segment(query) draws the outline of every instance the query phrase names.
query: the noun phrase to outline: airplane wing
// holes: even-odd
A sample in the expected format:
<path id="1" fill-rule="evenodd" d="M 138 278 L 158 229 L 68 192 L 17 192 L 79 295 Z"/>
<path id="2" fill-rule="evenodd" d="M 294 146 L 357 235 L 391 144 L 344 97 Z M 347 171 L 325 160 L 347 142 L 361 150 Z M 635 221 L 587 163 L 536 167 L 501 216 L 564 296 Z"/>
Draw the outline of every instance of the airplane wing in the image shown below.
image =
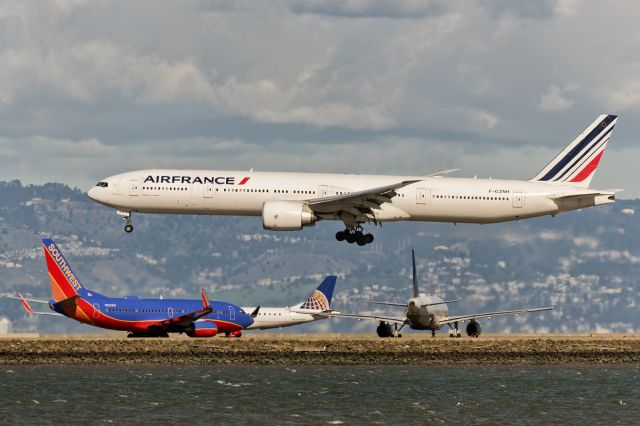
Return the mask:
<path id="1" fill-rule="evenodd" d="M 176 330 L 185 329 L 193 324 L 198 319 L 211 313 L 213 310 L 210 306 L 207 296 L 204 290 L 201 291 L 203 302 L 203 309 L 202 309 L 188 313 L 179 317 L 171 318 L 149 325 L 148 328 L 154 330 Z"/>
<path id="2" fill-rule="evenodd" d="M 515 315 L 538 312 L 551 310 L 555 308 L 555 305 L 550 307 L 534 308 L 506 311 L 500 311 L 483 313 L 450 317 L 438 318 L 438 322 L 442 325 L 449 324 L 458 321 L 465 321 L 474 319 L 495 317 L 496 316 Z"/>
<path id="3" fill-rule="evenodd" d="M 382 204 L 390 202 L 393 197 L 397 195 L 396 190 L 420 181 L 421 180 L 407 180 L 390 185 L 354 192 L 347 194 L 319 198 L 310 200 L 308 205 L 311 210 L 320 214 L 334 214 L 342 212 L 349 212 L 355 216 L 359 216 L 365 214 L 373 214 L 373 209 L 379 209 Z"/>
<path id="4" fill-rule="evenodd" d="M 37 299 L 24 298 L 19 292 L 19 296 L 4 295 L 3 297 L 18 300 L 24 300 L 28 302 L 45 304 L 49 305 L 49 301 Z"/>
<path id="5" fill-rule="evenodd" d="M 12 296 L 6 296 L 4 297 L 20 300 L 23 307 L 30 315 L 41 315 L 60 316 L 64 316 L 57 312 L 42 312 L 34 311 L 28 303 L 29 301 L 37 303 L 44 303 L 48 305 L 50 303 L 47 301 L 32 299 L 27 299 L 23 297 L 21 293 L 18 293 L 18 297 Z"/>
<path id="6" fill-rule="evenodd" d="M 400 324 L 404 324 L 406 321 L 406 317 L 390 317 L 377 315 L 355 314 L 347 314 L 337 313 L 323 312 L 316 315 L 328 317 L 346 318 L 359 319 L 357 320 L 367 319 L 372 320 L 383 321 Z"/>

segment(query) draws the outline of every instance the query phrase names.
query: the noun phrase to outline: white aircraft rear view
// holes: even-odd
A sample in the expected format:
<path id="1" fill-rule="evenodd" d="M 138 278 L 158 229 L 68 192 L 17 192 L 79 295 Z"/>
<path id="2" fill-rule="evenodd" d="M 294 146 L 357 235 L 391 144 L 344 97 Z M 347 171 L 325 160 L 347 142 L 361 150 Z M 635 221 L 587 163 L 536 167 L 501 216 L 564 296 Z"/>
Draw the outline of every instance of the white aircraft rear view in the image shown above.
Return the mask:
<path id="1" fill-rule="evenodd" d="M 601 115 L 579 135 L 533 178 L 527 181 L 490 179 L 449 178 L 442 176 L 455 170 L 446 170 L 422 176 L 396 176 L 341 174 L 184 170 L 141 170 L 115 175 L 102 180 L 87 192 L 91 199 L 117 210 L 126 220 L 125 232 L 133 232 L 132 213 L 261 216 L 264 229 L 278 231 L 295 231 L 313 225 L 320 220 L 340 220 L 346 228 L 336 233 L 336 240 L 363 245 L 373 242 L 373 234 L 363 232 L 362 224 L 405 220 L 483 224 L 503 222 L 559 213 L 614 202 L 616 190 L 597 190 L 588 188 L 611 134 L 618 116 Z"/>
<path id="2" fill-rule="evenodd" d="M 317 288 L 310 294 L 306 300 L 289 307 L 251 307 L 241 308 L 247 312 L 254 312 L 251 314 L 255 320 L 246 330 L 280 328 L 326 319 L 328 317 L 319 315 L 332 312 L 330 307 L 337 276 L 327 276 Z"/>
<path id="3" fill-rule="evenodd" d="M 330 317 L 378 320 L 379 324 L 376 331 L 379 337 L 401 337 L 400 331 L 406 325 L 415 330 L 431 330 L 433 338 L 437 330 L 448 325 L 451 330 L 450 337 L 461 337 L 458 326 L 460 322 L 468 322 L 466 329 L 467 336 L 478 337 L 483 329 L 477 319 L 508 315 L 514 315 L 551 310 L 555 307 L 529 308 L 515 310 L 480 313 L 467 315 L 449 316 L 448 305 L 461 300 L 454 300 L 446 301 L 437 296 L 423 294 L 419 292 L 414 251 L 412 249 L 413 279 L 413 296 L 406 304 L 390 302 L 368 302 L 375 304 L 399 307 L 406 309 L 404 316 L 392 316 L 361 314 L 344 314 L 337 312 L 328 312 L 320 315 Z"/>

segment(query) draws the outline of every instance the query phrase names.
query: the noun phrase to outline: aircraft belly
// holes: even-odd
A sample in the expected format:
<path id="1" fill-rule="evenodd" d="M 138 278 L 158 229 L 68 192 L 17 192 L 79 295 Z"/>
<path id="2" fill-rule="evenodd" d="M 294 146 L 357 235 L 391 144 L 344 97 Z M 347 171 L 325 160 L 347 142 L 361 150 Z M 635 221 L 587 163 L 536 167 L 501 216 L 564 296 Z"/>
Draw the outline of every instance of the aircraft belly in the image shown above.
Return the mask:
<path id="1" fill-rule="evenodd" d="M 559 209 L 555 203 L 545 197 L 532 197 L 526 199 L 526 204 L 521 207 L 513 207 L 512 201 L 496 201 L 496 203 L 504 203 L 504 205 L 487 205 L 493 201 L 461 200 L 444 200 L 440 202 L 434 202 L 430 205 L 422 206 L 415 206 L 407 212 L 411 214 L 410 221 L 422 221 L 468 223 L 485 224 L 504 222 L 558 213 Z"/>

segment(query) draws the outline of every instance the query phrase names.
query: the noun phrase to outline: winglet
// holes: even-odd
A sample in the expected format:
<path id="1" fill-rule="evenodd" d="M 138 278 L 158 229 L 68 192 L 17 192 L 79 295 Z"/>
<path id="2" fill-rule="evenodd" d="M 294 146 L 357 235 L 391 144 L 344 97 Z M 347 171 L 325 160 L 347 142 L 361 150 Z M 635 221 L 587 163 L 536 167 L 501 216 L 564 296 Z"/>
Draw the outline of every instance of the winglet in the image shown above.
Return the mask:
<path id="1" fill-rule="evenodd" d="M 31 315 L 33 314 L 33 310 L 32 309 L 21 293 L 18 293 L 19 298 L 25 310 Z"/>
<path id="2" fill-rule="evenodd" d="M 210 307 L 209 301 L 206 293 L 204 289 L 201 289 L 201 294 L 203 305 L 203 309 L 209 309 Z"/>

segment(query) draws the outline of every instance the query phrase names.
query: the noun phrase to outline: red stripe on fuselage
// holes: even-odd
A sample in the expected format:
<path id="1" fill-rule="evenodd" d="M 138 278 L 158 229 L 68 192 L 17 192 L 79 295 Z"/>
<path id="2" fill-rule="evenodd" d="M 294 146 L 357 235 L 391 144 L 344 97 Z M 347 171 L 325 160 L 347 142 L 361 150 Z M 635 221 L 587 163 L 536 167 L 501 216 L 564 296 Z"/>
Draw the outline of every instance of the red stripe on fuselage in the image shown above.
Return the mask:
<path id="1" fill-rule="evenodd" d="M 68 308 L 64 310 L 70 317 L 80 322 L 96 326 L 101 328 L 124 331 L 145 332 L 150 331 L 149 326 L 170 318 L 167 317 L 158 319 L 142 320 L 125 320 L 108 315 L 103 312 L 98 310 L 86 299 L 78 299 L 77 304 L 73 307 Z M 205 319 L 205 321 L 214 322 L 218 328 L 218 332 L 230 332 L 242 330 L 244 328 L 237 324 L 223 320 L 215 319 Z"/>
<path id="2" fill-rule="evenodd" d="M 245 177 L 237 184 L 239 185 L 243 185 L 247 183 L 250 178 L 251 177 Z"/>

